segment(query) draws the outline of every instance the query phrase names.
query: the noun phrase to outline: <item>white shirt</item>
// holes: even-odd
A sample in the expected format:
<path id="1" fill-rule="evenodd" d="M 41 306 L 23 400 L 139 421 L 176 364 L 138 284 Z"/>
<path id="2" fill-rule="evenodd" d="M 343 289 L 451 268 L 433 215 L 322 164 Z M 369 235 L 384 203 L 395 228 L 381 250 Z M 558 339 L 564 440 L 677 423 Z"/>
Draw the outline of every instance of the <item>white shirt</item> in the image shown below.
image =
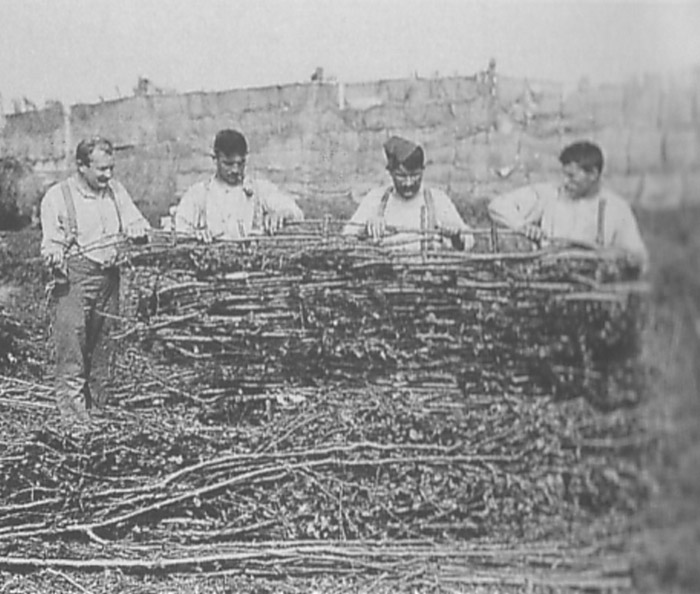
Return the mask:
<path id="1" fill-rule="evenodd" d="M 86 257 L 100 264 L 112 263 L 117 255 L 117 244 L 120 240 L 119 234 L 130 228 L 149 229 L 150 225 L 137 208 L 124 186 L 115 180 L 110 181 L 107 189 L 102 192 L 96 192 L 80 179 L 77 173 L 67 179 L 76 215 L 77 230 L 76 243 L 68 253 L 83 250 Z M 48 189 L 41 203 L 42 244 L 41 249 L 43 255 L 59 246 L 66 248 L 71 240 L 71 232 L 66 202 L 59 182 Z"/>
<path id="2" fill-rule="evenodd" d="M 387 226 L 407 230 L 382 237 L 381 245 L 395 249 L 418 252 L 421 248 L 421 225 L 422 209 L 426 204 L 425 192 L 422 186 L 416 195 L 408 199 L 401 197 L 392 187 L 384 212 L 384 221 Z M 474 239 L 450 198 L 441 189 L 430 189 L 435 209 L 435 222 L 438 227 L 446 226 L 464 229 L 462 235 L 467 250 L 473 246 Z M 383 196 L 387 190 L 385 186 L 372 189 L 365 196 L 354 214 L 343 230 L 343 235 L 359 235 L 364 233 L 367 222 L 377 216 Z M 449 245 L 449 241 L 442 237 L 440 242 Z"/>
<path id="3" fill-rule="evenodd" d="M 601 199 L 605 201 L 602 234 L 602 247 L 618 248 L 638 258 L 645 268 L 648 261 L 648 253 L 643 241 L 634 215 L 628 203 L 622 197 L 603 187 L 595 196 L 582 198 L 572 198 L 559 186 L 549 183 L 542 183 L 523 187 L 516 190 L 496 197 L 489 204 L 489 213 L 494 221 L 514 229 L 519 229 L 526 225 L 533 224 L 541 227 L 547 238 L 577 241 L 591 245 L 596 244 L 598 237 L 598 219 Z"/>
<path id="4" fill-rule="evenodd" d="M 274 213 L 286 220 L 303 220 L 303 213 L 292 197 L 280 190 L 277 186 L 265 180 L 246 181 L 240 185 L 233 186 L 221 181 L 215 176 L 208 180 L 194 184 L 183 196 L 175 212 L 175 231 L 191 234 L 198 230 L 208 229 L 212 236 L 217 239 L 239 239 L 249 235 L 254 229 L 259 230 L 260 218 L 264 212 Z"/>

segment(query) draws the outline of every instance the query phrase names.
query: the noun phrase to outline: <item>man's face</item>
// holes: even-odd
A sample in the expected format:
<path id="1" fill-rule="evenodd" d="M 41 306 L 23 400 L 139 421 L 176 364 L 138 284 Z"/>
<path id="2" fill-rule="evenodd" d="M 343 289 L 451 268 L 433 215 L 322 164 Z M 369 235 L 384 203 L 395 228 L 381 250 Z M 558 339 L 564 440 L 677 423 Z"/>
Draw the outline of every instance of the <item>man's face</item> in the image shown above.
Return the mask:
<path id="1" fill-rule="evenodd" d="M 114 164 L 114 157 L 100 149 L 95 149 L 90 156 L 90 161 L 89 165 L 79 164 L 78 170 L 82 177 L 90 188 L 96 191 L 103 191 L 108 185 L 113 176 Z"/>
<path id="2" fill-rule="evenodd" d="M 597 192 L 600 178 L 600 173 L 595 170 L 589 172 L 580 167 L 577 163 L 572 162 L 563 166 L 564 186 L 565 190 L 570 197 L 575 199 L 582 198 L 593 195 Z"/>
<path id="3" fill-rule="evenodd" d="M 217 176 L 224 182 L 233 186 L 241 184 L 244 178 L 246 161 L 246 155 L 242 155 L 236 154 L 226 155 L 222 153 L 217 153 L 215 157 Z"/>
<path id="4" fill-rule="evenodd" d="M 413 170 L 406 170 L 402 165 L 398 168 L 390 171 L 394 186 L 398 194 L 405 199 L 409 199 L 415 196 L 420 189 L 423 176 L 423 169 Z"/>

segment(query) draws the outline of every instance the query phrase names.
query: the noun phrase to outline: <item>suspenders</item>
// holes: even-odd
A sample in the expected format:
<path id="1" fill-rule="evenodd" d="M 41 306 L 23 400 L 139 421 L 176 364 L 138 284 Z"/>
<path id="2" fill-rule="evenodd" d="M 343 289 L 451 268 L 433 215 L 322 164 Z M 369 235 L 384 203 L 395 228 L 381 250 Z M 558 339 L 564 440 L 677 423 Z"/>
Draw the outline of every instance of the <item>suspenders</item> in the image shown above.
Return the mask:
<path id="1" fill-rule="evenodd" d="M 263 226 L 263 218 L 265 213 L 265 209 L 258 191 L 253 191 L 252 195 L 253 203 L 253 215 L 251 225 L 251 230 L 261 230 Z M 202 203 L 198 205 L 198 211 L 196 224 L 196 228 L 200 230 L 208 229 L 207 202 L 207 197 L 211 187 L 212 179 L 206 184 L 204 193 L 202 195 Z M 245 238 L 246 232 L 241 220 L 237 221 L 237 229 L 241 238 Z"/>
<path id="2" fill-rule="evenodd" d="M 607 202 L 605 197 L 601 196 L 598 200 L 596 218 L 596 233 L 594 242 L 596 246 L 601 248 L 605 246 L 605 218 Z M 539 199 L 539 194 L 537 194 L 537 195 Z"/>
<path id="3" fill-rule="evenodd" d="M 426 210 L 425 230 L 433 230 L 437 228 L 437 219 L 434 198 L 432 192 L 427 188 L 423 190 L 424 199 Z M 377 215 L 380 217 L 384 217 L 389 199 L 393 190 L 393 186 L 390 186 L 383 194 L 378 207 Z M 425 222 L 421 220 L 421 228 Z"/>
<path id="4" fill-rule="evenodd" d="M 74 202 L 70 188 L 67 180 L 64 180 L 60 185 L 66 208 L 68 220 L 68 230 L 67 245 L 66 249 L 70 249 L 75 244 L 77 244 L 78 231 L 77 220 L 77 216 Z"/>
<path id="5" fill-rule="evenodd" d="M 74 244 L 77 244 L 78 236 L 78 227 L 76 210 L 71 189 L 67 179 L 59 183 L 66 208 L 68 229 L 67 244 L 67 250 Z M 117 216 L 119 232 L 121 232 L 123 228 L 121 215 L 114 192 L 110 188 L 111 198 L 114 204 Z"/>
<path id="6" fill-rule="evenodd" d="M 253 216 L 251 224 L 251 230 L 261 230 L 263 226 L 263 219 L 265 212 L 260 196 L 258 192 L 254 191 L 252 196 L 253 202 Z"/>
<path id="7" fill-rule="evenodd" d="M 210 190 L 211 180 L 205 184 L 205 190 L 202 195 L 201 204 L 197 204 L 197 211 L 195 225 L 195 230 L 204 230 L 208 228 L 207 221 L 207 202 L 206 198 Z"/>
<path id="8" fill-rule="evenodd" d="M 427 229 L 432 230 L 437 229 L 437 221 L 435 205 L 434 200 L 432 193 L 429 189 L 424 189 L 424 197 L 426 208 Z"/>
<path id="9" fill-rule="evenodd" d="M 378 207 L 377 216 L 383 218 L 385 214 L 386 208 L 394 186 L 390 186 L 383 194 Z"/>
<path id="10" fill-rule="evenodd" d="M 605 245 L 605 218 L 606 202 L 605 198 L 601 197 L 598 202 L 597 219 L 597 227 L 596 240 L 595 242 L 597 246 L 602 247 Z"/>

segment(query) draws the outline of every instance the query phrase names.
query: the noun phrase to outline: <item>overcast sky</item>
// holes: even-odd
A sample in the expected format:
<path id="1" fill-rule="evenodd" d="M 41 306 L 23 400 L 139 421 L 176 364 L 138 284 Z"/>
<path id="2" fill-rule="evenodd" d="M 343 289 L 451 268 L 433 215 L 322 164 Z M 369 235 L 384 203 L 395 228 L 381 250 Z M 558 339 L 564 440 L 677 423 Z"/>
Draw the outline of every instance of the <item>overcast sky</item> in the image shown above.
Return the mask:
<path id="1" fill-rule="evenodd" d="M 574 83 L 586 75 L 593 83 L 620 80 L 639 73 L 686 68 L 700 63 L 700 0 L 676 2 L 658 0 L 654 2 L 571 0 L 222 0 L 0 0 L 0 91 L 6 111 L 10 109 L 11 99 L 25 96 L 40 106 L 50 98 L 72 103 L 89 102 L 130 95 L 139 76 L 149 77 L 155 84 L 179 91 L 218 90 L 306 81 L 317 66 L 324 67 L 326 75 L 349 81 L 441 74 L 470 75 L 485 68 L 490 57 L 495 57 L 501 74 Z"/>

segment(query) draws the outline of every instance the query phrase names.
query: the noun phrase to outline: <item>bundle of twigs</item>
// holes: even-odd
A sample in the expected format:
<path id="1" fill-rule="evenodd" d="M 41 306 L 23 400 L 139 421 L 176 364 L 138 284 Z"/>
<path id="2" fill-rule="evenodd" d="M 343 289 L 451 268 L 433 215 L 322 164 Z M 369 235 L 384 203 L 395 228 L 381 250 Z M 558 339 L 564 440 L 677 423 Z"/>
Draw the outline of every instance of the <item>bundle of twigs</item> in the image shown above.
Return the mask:
<path id="1" fill-rule="evenodd" d="M 629 585 L 629 562 L 624 551 L 574 529 L 597 519 L 608 529 L 643 503 L 649 486 L 640 461 L 646 445 L 642 426 L 630 411 L 601 415 L 584 402 L 476 396 L 465 399 L 458 390 L 368 388 L 355 390 L 335 388 L 279 391 L 263 424 L 249 415 L 241 419 L 230 398 L 214 399 L 191 406 L 143 409 L 136 413 L 114 408 L 88 432 L 67 434 L 54 426 L 47 387 L 8 377 L 0 379 L 0 430 L 4 448 L 0 461 L 0 569 L 10 581 L 18 572 L 37 572 L 31 580 L 52 584 L 67 579 L 90 586 L 90 575 L 147 575 L 151 589 L 168 575 L 249 576 L 257 579 L 376 576 L 393 584 L 394 591 L 430 580 L 450 586 L 492 584 L 606 590 Z M 113 588 L 124 588 L 124 576 Z"/>
<path id="2" fill-rule="evenodd" d="M 610 384 L 629 386 L 639 330 L 642 285 L 616 281 L 625 276 L 619 262 L 601 254 L 582 250 L 504 254 L 484 253 L 426 252 L 407 256 L 326 232 L 300 233 L 274 238 L 263 237 L 205 246 L 190 242 L 153 244 L 131 252 L 124 269 L 129 280 L 124 299 L 127 322 L 121 337 L 156 351 L 160 360 L 196 371 L 192 385 L 195 394 L 204 390 L 227 390 L 231 393 L 259 393 L 281 385 L 311 385 L 323 382 L 391 379 L 410 385 L 459 384 L 465 392 L 558 393 L 567 396 L 585 394 L 607 403 Z"/>
<path id="3" fill-rule="evenodd" d="M 548 400 L 476 398 L 466 402 L 458 391 L 339 390 L 330 387 L 312 394 L 287 392 L 275 398 L 276 407 L 264 423 L 221 424 L 227 415 L 235 414 L 227 400 L 212 406 L 145 411 L 139 415 L 116 411 L 91 432 L 67 435 L 40 420 L 43 408 L 14 406 L 12 423 L 24 429 L 9 431 L 0 466 L 0 549 L 19 550 L 50 540 L 107 542 L 135 552 L 141 545 L 170 544 L 207 545 L 244 540 L 468 538 L 516 535 L 531 537 L 568 529 L 571 520 L 635 510 L 648 488 L 638 465 L 644 437 L 630 415 L 595 416 L 584 406 L 554 404 Z"/>
<path id="4" fill-rule="evenodd" d="M 509 547 L 489 544 L 440 546 L 430 542 L 419 540 L 398 545 L 367 542 L 346 543 L 336 542 L 281 541 L 261 544 L 222 545 L 214 547 L 184 546 L 169 548 L 142 546 L 139 557 L 128 556 L 118 549 L 102 551 L 84 547 L 80 558 L 0 557 L 0 568 L 12 571 L 47 568 L 53 571 L 94 572 L 117 571 L 123 574 L 148 574 L 152 576 L 190 573 L 275 579 L 281 576 L 312 578 L 321 576 L 366 577 L 373 576 L 373 591 L 383 591 L 379 580 L 384 580 L 393 586 L 390 592 L 424 585 L 450 587 L 483 585 L 564 588 L 589 591 L 609 591 L 631 587 L 629 561 L 622 555 L 607 556 L 604 560 L 595 550 L 575 551 L 558 542 Z M 246 587 L 235 591 L 248 591 Z"/>

